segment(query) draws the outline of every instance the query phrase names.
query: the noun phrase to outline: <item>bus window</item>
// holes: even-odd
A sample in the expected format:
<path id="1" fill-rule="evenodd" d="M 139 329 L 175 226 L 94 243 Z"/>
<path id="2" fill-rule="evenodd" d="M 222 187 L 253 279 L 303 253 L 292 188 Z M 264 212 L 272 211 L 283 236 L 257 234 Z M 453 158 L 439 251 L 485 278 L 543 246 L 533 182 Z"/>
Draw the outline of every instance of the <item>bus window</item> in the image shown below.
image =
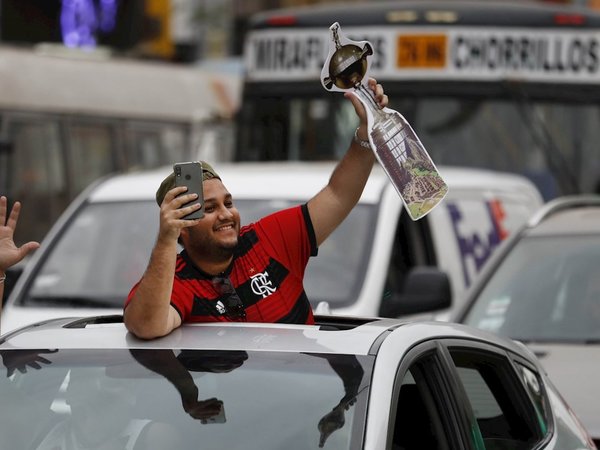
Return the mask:
<path id="1" fill-rule="evenodd" d="M 135 124 L 128 126 L 126 132 L 127 167 L 133 168 L 148 169 L 186 159 L 188 145 L 186 142 L 186 131 L 184 127 L 164 124 L 158 124 L 152 127 Z"/>
<path id="2" fill-rule="evenodd" d="M 109 173 L 151 168 L 189 159 L 232 160 L 233 152 L 227 139 L 211 139 L 199 150 L 209 124 L 218 121 L 222 136 L 231 135 L 233 124 L 231 119 L 239 104 L 238 74 L 205 71 L 195 66 L 174 65 L 116 57 L 49 46 L 31 49 L 0 47 L 0 79 L 4 88 L 0 97 L 0 188 L 10 201 L 23 201 L 23 219 L 16 236 L 18 241 L 40 240 L 75 196 L 94 180 Z"/>
<path id="3" fill-rule="evenodd" d="M 552 101 L 531 101 L 525 104 L 499 99 L 467 100 L 422 98 L 418 103 L 418 108 L 409 120 L 419 129 L 419 136 L 438 164 L 449 165 L 460 165 L 511 171 L 528 175 L 548 197 L 558 196 L 560 192 L 593 192 L 596 174 L 600 173 L 600 167 L 596 158 L 590 157 L 595 153 L 594 144 L 600 137 L 597 125 L 600 119 L 600 108 L 596 105 L 575 104 Z"/>
<path id="4" fill-rule="evenodd" d="M 434 149 L 437 163 L 447 165 L 464 165 L 476 167 L 493 167 L 498 170 L 523 172 L 527 170 L 530 153 L 536 150 L 529 132 L 518 125 L 521 119 L 516 105 L 509 101 L 457 99 L 447 98 L 422 98 L 416 105 L 416 113 L 412 120 L 418 126 L 419 136 L 428 147 Z M 471 144 L 477 142 L 477 147 Z M 524 152 L 525 147 L 529 152 Z"/>
<path id="5" fill-rule="evenodd" d="M 69 142 L 69 160 L 71 164 L 73 187 L 77 193 L 81 191 L 92 182 L 101 176 L 116 170 L 117 166 L 116 159 L 118 155 L 113 154 L 112 148 L 114 147 L 113 141 L 112 130 L 108 125 L 100 123 L 75 123 L 68 126 Z"/>
<path id="6" fill-rule="evenodd" d="M 28 119 L 23 118 L 11 121 L 8 127 L 8 137 L 11 147 L 9 162 L 12 200 L 19 200 L 23 204 L 19 228 L 16 232 L 16 240 L 20 242 L 23 236 L 27 236 L 27 240 L 40 240 L 45 234 L 47 230 L 46 222 L 51 221 L 66 207 L 68 198 L 64 160 L 60 139 L 59 127 L 57 121 Z"/>
<path id="7" fill-rule="evenodd" d="M 250 101 L 242 103 L 240 115 L 242 119 L 239 132 L 242 137 L 239 143 L 244 146 L 243 155 L 243 159 L 252 160 L 276 160 L 287 159 L 287 155 L 283 152 L 287 140 L 284 131 L 287 126 L 287 111 L 283 109 L 284 103 L 280 102 L 276 99 L 263 98 L 261 102 Z"/>
<path id="8" fill-rule="evenodd" d="M 332 101 L 317 97 L 313 98 L 291 97 L 285 101 L 263 97 L 259 99 L 250 99 L 242 104 L 238 131 L 242 141 L 248 143 L 238 155 L 238 159 L 247 160 L 329 160 L 344 153 L 348 145 L 347 136 L 351 136 L 359 124 L 351 104 L 338 98 Z"/>
<path id="9" fill-rule="evenodd" d="M 9 192 L 10 181 L 9 179 L 12 175 L 10 171 L 10 158 L 12 151 L 13 145 L 9 142 L 4 140 L 0 140 L 0 192 Z"/>

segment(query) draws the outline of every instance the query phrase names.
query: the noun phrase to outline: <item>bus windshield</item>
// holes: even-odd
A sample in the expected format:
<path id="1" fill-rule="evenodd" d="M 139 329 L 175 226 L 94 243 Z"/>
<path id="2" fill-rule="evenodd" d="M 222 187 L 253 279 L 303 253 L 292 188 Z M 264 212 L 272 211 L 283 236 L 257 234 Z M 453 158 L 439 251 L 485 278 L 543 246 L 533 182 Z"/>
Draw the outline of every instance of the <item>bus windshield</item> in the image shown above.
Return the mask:
<path id="1" fill-rule="evenodd" d="M 598 127 L 600 91 L 600 15 L 591 11 L 558 5 L 518 4 L 507 2 L 407 2 L 402 2 L 292 9 L 261 14 L 255 17 L 246 41 L 246 73 L 241 110 L 238 117 L 236 159 L 241 160 L 309 160 L 338 159 L 345 151 L 358 123 L 351 104 L 341 94 L 327 92 L 321 85 L 320 72 L 328 50 L 330 25 L 337 21 L 351 40 L 369 40 L 374 50 L 368 74 L 381 82 L 390 98 L 389 106 L 403 114 L 415 130 L 436 164 L 475 167 L 512 172 L 527 176 L 537 185 L 546 200 L 561 195 L 599 190 L 600 165 L 594 146 L 600 134 Z"/>
<path id="2" fill-rule="evenodd" d="M 595 176 L 600 170 L 600 166 L 593 157 L 595 144 L 600 138 L 600 104 L 542 100 L 517 100 L 513 97 L 505 98 L 469 98 L 434 96 L 413 96 L 394 102 L 391 106 L 403 114 L 414 128 L 436 164 L 485 168 L 519 173 L 532 179 L 547 200 L 563 193 L 592 192 L 599 181 Z M 276 115 L 282 122 L 280 127 L 271 127 L 265 118 L 285 106 L 260 99 L 246 101 L 243 106 L 243 120 L 244 158 L 257 160 L 272 159 L 322 160 L 341 157 L 356 126 L 350 102 L 314 98 L 291 98 L 285 105 L 287 110 Z"/>

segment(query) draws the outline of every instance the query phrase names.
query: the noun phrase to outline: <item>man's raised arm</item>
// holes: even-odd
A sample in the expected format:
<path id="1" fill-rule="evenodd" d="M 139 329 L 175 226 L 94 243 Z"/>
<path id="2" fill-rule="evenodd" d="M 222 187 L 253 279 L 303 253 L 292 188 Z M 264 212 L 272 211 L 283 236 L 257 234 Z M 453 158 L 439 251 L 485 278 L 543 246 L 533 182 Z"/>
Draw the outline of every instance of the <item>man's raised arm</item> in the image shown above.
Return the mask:
<path id="1" fill-rule="evenodd" d="M 308 202 L 308 208 L 315 233 L 316 240 L 318 246 L 337 228 L 350 212 L 359 200 L 370 174 L 375 158 L 373 151 L 363 147 L 353 139 L 350 147 L 335 168 L 327 185 Z M 367 116 L 363 105 L 356 95 L 351 92 L 347 92 L 343 95 L 351 101 L 360 120 L 357 136 L 361 141 L 368 141 Z M 375 96 L 375 100 L 381 108 L 387 106 L 388 98 L 383 92 L 383 87 L 370 78 L 368 84 Z"/>
<path id="2" fill-rule="evenodd" d="M 176 310 L 170 303 L 173 285 L 177 252 L 177 242 L 182 228 L 195 225 L 201 219 L 191 220 L 182 219 L 185 215 L 199 208 L 199 204 L 191 206 L 179 208 L 184 204 L 197 198 L 196 194 L 177 196 L 187 189 L 183 187 L 178 187 L 169 191 L 165 196 L 160 208 L 160 225 L 157 240 L 152 252 L 148 266 L 141 280 L 135 288 L 135 292 L 124 310 L 124 322 L 127 329 L 138 337 L 145 339 L 150 339 L 166 335 L 176 328 L 181 325 L 181 318 Z"/>

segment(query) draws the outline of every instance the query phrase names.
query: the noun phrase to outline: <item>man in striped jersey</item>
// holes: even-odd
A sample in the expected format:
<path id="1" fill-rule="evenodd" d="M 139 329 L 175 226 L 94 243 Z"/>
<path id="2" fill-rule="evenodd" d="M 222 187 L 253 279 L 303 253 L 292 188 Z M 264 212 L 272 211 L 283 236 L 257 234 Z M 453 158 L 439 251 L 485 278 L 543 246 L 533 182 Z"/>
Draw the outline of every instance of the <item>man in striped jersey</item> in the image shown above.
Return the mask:
<path id="1" fill-rule="evenodd" d="M 359 200 L 375 160 L 374 153 L 368 148 L 366 112 L 360 100 L 350 91 L 344 96 L 351 101 L 361 122 L 347 152 L 336 166 L 327 185 L 305 204 L 274 213 L 252 224 L 240 228 L 240 218 L 232 197 L 217 173 L 209 164 L 203 162 L 204 218 L 186 221 L 183 217 L 200 208 L 200 203 L 181 208 L 185 204 L 197 199 L 196 194 L 181 195 L 187 188 L 175 186 L 173 174 L 166 178 L 157 192 L 157 202 L 160 206 L 160 223 L 158 235 L 147 269 L 141 279 L 132 289 L 125 304 L 124 321 L 129 331 L 141 338 L 149 339 L 166 335 L 185 322 L 244 321 L 263 322 L 314 323 L 313 314 L 303 287 L 303 275 L 310 256 L 316 255 L 318 247 L 346 217 Z M 389 102 L 380 85 L 370 78 L 369 85 L 379 106 L 383 108 Z M 185 250 L 177 254 L 178 239 Z"/>

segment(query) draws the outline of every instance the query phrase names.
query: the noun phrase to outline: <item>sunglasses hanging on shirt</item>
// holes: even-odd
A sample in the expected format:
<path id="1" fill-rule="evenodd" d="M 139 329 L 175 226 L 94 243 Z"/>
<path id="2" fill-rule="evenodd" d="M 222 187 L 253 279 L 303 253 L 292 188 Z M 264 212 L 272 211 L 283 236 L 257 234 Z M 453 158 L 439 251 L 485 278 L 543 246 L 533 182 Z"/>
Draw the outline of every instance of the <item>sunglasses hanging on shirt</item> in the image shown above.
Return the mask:
<path id="1" fill-rule="evenodd" d="M 246 313 L 244 305 L 228 277 L 214 277 L 212 281 L 215 289 L 220 297 L 219 299 L 223 304 L 225 308 L 224 315 L 233 320 L 246 319 Z"/>

